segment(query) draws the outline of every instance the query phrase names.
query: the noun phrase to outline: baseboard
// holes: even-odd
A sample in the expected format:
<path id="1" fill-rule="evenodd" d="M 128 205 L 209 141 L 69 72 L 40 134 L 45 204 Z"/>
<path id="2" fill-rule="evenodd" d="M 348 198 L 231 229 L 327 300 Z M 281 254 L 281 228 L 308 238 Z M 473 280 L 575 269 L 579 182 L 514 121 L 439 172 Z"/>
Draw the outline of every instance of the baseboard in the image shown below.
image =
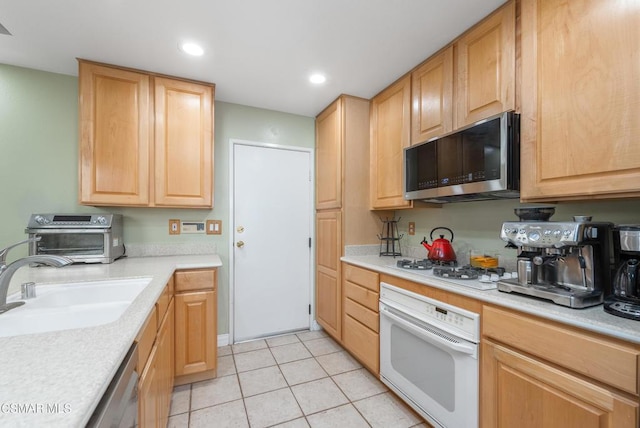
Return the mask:
<path id="1" fill-rule="evenodd" d="M 217 336 L 217 346 L 220 347 L 226 346 L 229 345 L 229 334 L 221 334 Z"/>

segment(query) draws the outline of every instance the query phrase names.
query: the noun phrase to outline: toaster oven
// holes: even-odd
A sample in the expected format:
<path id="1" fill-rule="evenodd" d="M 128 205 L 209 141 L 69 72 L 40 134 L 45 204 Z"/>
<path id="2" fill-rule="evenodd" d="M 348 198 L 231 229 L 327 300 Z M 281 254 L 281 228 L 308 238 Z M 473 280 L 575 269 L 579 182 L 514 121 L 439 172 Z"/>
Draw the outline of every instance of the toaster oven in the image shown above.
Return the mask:
<path id="1" fill-rule="evenodd" d="M 123 220 L 121 214 L 32 214 L 25 232 L 29 234 L 29 238 L 40 237 L 40 240 L 29 242 L 29 255 L 40 255 L 45 254 L 65 256 L 71 259 L 76 263 L 111 263 L 125 254 L 125 248 L 123 240 Z"/>

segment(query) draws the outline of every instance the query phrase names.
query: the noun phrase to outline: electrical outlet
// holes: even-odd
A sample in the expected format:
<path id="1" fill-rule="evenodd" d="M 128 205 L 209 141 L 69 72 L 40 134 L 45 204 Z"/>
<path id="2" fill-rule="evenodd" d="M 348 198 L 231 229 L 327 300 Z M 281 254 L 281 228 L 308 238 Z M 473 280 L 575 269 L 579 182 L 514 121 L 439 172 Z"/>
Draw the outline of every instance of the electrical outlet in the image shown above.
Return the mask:
<path id="1" fill-rule="evenodd" d="M 221 235 L 222 233 L 222 221 L 220 220 L 207 220 L 206 223 L 206 233 L 209 234 Z"/>
<path id="2" fill-rule="evenodd" d="M 179 219 L 169 219 L 169 234 L 172 235 L 179 235 L 181 232 L 181 227 L 180 225 L 181 223 Z"/>
<path id="3" fill-rule="evenodd" d="M 415 222 L 409 222 L 408 230 L 408 234 L 411 235 L 415 235 Z"/>

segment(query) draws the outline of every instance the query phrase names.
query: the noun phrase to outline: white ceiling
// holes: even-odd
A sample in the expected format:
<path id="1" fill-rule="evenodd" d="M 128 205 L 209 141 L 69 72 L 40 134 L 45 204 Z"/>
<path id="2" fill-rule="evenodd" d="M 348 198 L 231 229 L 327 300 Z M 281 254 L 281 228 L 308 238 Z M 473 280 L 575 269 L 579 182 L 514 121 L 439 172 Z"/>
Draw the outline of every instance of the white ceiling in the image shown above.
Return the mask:
<path id="1" fill-rule="evenodd" d="M 370 98 L 500 5 L 504 0 L 167 0 L 0 0 L 0 22 L 13 36 L 0 34 L 0 63 L 72 75 L 77 75 L 76 57 L 215 83 L 218 100 L 314 117 L 341 93 Z M 199 42 L 206 50 L 203 57 L 188 57 L 176 48 L 183 39 Z M 308 82 L 308 74 L 318 71 L 325 73 L 328 80 L 323 86 L 316 86 Z"/>

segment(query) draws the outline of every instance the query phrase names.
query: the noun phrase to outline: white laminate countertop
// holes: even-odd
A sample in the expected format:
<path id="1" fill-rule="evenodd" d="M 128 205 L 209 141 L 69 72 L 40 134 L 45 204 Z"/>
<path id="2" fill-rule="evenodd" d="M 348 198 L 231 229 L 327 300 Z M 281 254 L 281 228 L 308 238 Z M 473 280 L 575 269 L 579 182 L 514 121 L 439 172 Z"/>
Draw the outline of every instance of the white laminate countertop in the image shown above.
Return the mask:
<path id="1" fill-rule="evenodd" d="M 581 309 L 573 309 L 535 298 L 493 290 L 479 290 L 459 285 L 439 277 L 413 273 L 409 270 L 402 270 L 393 266 L 399 258 L 375 256 L 370 255 L 366 256 L 347 256 L 340 258 L 344 262 L 372 270 L 455 293 L 541 317 L 635 343 L 640 345 L 640 322 L 615 316 L 604 312 L 602 305 Z"/>
<path id="2" fill-rule="evenodd" d="M 201 255 L 125 258 L 109 264 L 73 265 L 57 269 L 48 267 L 24 267 L 17 271 L 11 283 L 10 292 L 20 289 L 20 284 L 29 281 L 40 283 L 55 283 L 139 277 L 152 277 L 152 280 L 117 321 L 99 326 L 86 328 L 0 338 L 0 427 L 84 427 L 94 410 L 172 274 L 176 269 L 209 268 L 222 266 L 219 255 Z"/>

